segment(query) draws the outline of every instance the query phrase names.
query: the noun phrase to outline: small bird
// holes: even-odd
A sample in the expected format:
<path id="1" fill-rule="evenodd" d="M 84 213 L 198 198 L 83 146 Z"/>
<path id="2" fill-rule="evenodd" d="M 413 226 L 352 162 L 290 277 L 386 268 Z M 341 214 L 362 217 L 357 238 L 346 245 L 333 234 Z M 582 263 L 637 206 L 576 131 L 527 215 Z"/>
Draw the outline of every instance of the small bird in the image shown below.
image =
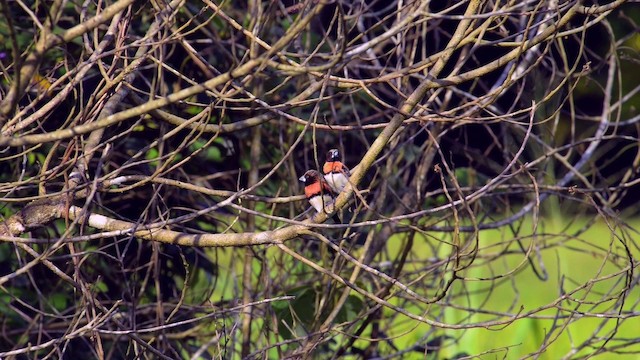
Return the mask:
<path id="1" fill-rule="evenodd" d="M 317 212 L 325 212 L 325 207 L 332 204 L 336 196 L 335 192 L 331 188 L 323 176 L 317 170 L 309 170 L 298 179 L 305 184 L 305 195 L 309 202 Z M 338 216 L 334 214 L 333 218 L 336 223 L 340 223 Z"/>
<path id="2" fill-rule="evenodd" d="M 340 154 L 339 149 L 332 149 L 327 152 L 325 164 L 323 166 L 323 173 L 326 180 L 334 193 L 339 194 L 345 187 L 349 181 L 350 173 L 349 168 L 343 164 Z"/>

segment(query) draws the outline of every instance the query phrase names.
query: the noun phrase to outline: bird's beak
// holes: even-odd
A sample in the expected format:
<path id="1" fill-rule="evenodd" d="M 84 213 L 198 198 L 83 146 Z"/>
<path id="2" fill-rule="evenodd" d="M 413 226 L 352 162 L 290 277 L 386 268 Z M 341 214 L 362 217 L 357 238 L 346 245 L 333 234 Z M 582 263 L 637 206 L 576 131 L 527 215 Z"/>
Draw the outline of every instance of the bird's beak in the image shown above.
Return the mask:
<path id="1" fill-rule="evenodd" d="M 304 182 L 305 182 L 305 176 L 304 175 L 300 177 L 299 180 L 299 181 Z"/>

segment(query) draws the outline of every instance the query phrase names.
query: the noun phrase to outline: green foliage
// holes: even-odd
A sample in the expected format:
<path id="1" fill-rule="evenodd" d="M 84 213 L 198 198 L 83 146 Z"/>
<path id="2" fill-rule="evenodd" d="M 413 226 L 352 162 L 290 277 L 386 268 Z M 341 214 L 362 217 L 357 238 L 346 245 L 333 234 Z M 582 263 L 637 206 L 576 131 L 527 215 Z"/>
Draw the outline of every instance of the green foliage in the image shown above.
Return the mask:
<path id="1" fill-rule="evenodd" d="M 291 339 L 309 334 L 309 330 L 316 321 L 322 321 L 324 316 L 316 317 L 320 310 L 318 300 L 320 295 L 319 290 L 308 286 L 298 288 L 288 291 L 289 295 L 295 296 L 295 299 L 291 301 L 280 301 L 271 303 L 272 308 L 279 324 L 278 329 L 280 335 L 285 339 Z M 358 296 L 350 295 L 336 317 L 336 322 L 344 322 L 353 321 L 356 317 L 363 309 L 363 302 Z M 340 294 L 336 294 L 335 301 Z"/>
<path id="2" fill-rule="evenodd" d="M 68 303 L 68 295 L 64 293 L 53 293 L 49 298 L 49 302 L 53 308 L 57 311 L 63 311 L 67 309 L 69 304 Z"/>
<path id="3" fill-rule="evenodd" d="M 316 304 L 316 292 L 313 288 L 307 287 L 291 290 L 291 295 L 295 296 L 295 300 L 288 302 L 277 302 L 271 303 L 279 324 L 278 328 L 281 335 L 286 339 L 290 339 L 297 336 L 306 335 L 314 320 L 316 310 L 314 304 Z"/>
<path id="4" fill-rule="evenodd" d="M 99 293 L 104 293 L 108 292 L 109 289 L 107 284 L 103 281 L 102 280 L 95 282 L 93 285 L 93 290 Z"/>

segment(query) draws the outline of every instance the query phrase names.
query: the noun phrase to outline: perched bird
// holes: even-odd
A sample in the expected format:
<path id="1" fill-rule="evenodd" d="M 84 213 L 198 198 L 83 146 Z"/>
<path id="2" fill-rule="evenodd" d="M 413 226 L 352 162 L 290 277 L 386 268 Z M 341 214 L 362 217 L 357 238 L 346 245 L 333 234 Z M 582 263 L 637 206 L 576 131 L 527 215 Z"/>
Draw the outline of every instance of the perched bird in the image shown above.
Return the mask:
<path id="1" fill-rule="evenodd" d="M 343 164 L 340 154 L 339 149 L 332 149 L 327 152 L 325 164 L 323 166 L 323 173 L 326 180 L 334 193 L 338 194 L 342 191 L 349 181 L 350 173 L 349 168 Z"/>
<path id="2" fill-rule="evenodd" d="M 325 207 L 333 203 L 336 196 L 335 192 L 331 188 L 323 176 L 317 170 L 309 170 L 298 179 L 305 184 L 305 195 L 309 202 L 317 212 L 325 212 Z M 333 218 L 336 223 L 340 223 L 338 216 L 334 214 Z"/>

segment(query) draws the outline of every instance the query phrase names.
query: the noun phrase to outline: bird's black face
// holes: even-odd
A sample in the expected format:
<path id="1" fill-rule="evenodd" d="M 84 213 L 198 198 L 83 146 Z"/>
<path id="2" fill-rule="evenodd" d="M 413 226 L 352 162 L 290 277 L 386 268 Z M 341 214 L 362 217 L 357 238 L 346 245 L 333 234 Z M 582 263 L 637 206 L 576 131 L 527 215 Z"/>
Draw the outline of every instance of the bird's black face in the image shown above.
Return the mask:
<path id="1" fill-rule="evenodd" d="M 311 171 L 308 171 L 298 179 L 306 185 L 309 185 L 315 183 L 317 180 L 317 175 L 315 174 Z"/>
<path id="2" fill-rule="evenodd" d="M 332 149 L 328 151 L 327 156 L 327 161 L 340 161 L 340 154 L 338 149 Z"/>

